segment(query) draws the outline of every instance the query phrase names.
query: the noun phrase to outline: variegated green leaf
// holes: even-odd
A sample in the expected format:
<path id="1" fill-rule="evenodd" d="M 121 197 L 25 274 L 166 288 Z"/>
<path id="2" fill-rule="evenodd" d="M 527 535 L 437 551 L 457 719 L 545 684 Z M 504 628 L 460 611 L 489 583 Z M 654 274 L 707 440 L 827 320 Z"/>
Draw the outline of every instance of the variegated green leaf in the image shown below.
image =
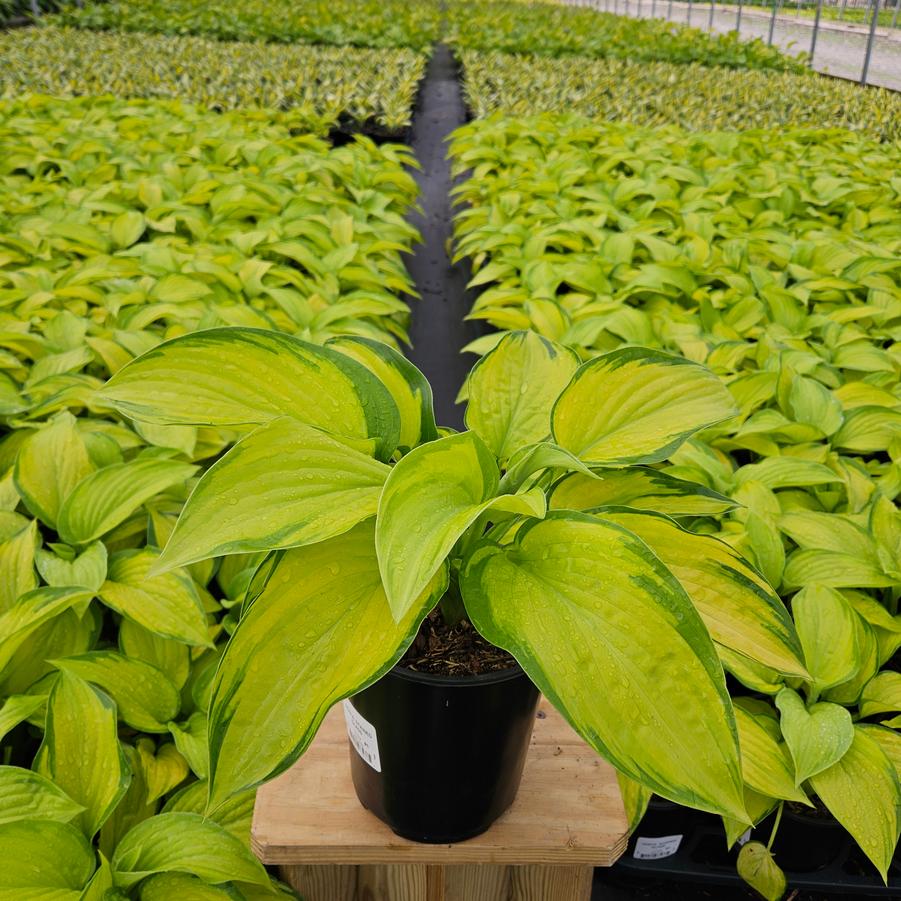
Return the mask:
<path id="1" fill-rule="evenodd" d="M 97 541 L 91 544 L 80 554 L 70 560 L 64 559 L 50 551 L 37 550 L 35 557 L 36 565 L 41 576 L 48 585 L 60 587 L 80 587 L 98 591 L 106 578 L 107 570 L 107 551 L 103 542 Z"/>
<path id="2" fill-rule="evenodd" d="M 801 646 L 787 610 L 769 585 L 745 560 L 728 545 L 712 537 L 690 533 L 663 516 L 618 509 L 599 512 L 602 518 L 624 526 L 645 541 L 683 585 L 715 642 L 786 675 L 807 676 Z"/>
<path id="3" fill-rule="evenodd" d="M 397 661 L 414 636 L 421 621 L 445 590 L 447 574 L 441 565 L 432 580 L 399 623 L 393 621 L 379 572 L 372 523 L 363 523 L 351 531 L 322 543 L 285 551 L 258 597 L 245 613 L 226 650 L 217 672 L 210 712 L 211 809 L 215 809 L 234 794 L 257 785 L 285 769 L 303 753 L 331 705 L 377 679 Z M 348 639 L 365 634 L 363 644 Z M 279 729 L 268 728 L 273 721 L 283 724 Z"/>
<path id="4" fill-rule="evenodd" d="M 39 536 L 36 519 L 0 544 L 0 612 L 7 610 L 15 604 L 19 597 L 37 587 L 37 581 L 34 571 L 35 556 L 39 553 Z"/>
<path id="5" fill-rule="evenodd" d="M 766 796 L 803 803 L 809 803 L 806 794 L 796 786 L 794 766 L 786 747 L 775 740 L 752 714 L 736 705 L 735 714 L 738 729 L 743 780 L 750 788 Z"/>
<path id="6" fill-rule="evenodd" d="M 92 471 L 91 462 L 73 416 L 68 413 L 63 413 L 33 434 L 19 451 L 14 472 L 15 485 L 29 510 L 49 526 L 55 527 L 63 503 L 78 483 Z"/>
<path id="7" fill-rule="evenodd" d="M 554 404 L 579 367 L 579 356 L 570 349 L 541 337 L 533 331 L 508 332 L 494 349 L 481 358 L 468 377 L 468 404 L 465 415 L 466 425 L 481 438 L 496 457 L 504 463 L 523 447 L 545 440 L 551 434 L 550 415 Z"/>
<path id="8" fill-rule="evenodd" d="M 259 425 L 281 416 L 290 416 L 312 426 L 350 439 L 375 440 L 383 459 L 390 455 L 398 443 L 400 424 L 398 410 L 386 387 L 366 368 L 338 351 L 313 345 L 278 332 L 244 328 L 209 329 L 163 343 L 119 371 L 104 387 L 102 396 L 122 412 L 138 420 L 170 424 L 209 425 Z"/>
<path id="9" fill-rule="evenodd" d="M 129 658 L 113 651 L 101 650 L 53 661 L 57 667 L 96 685 L 112 698 L 116 704 L 119 717 L 132 728 L 144 732 L 167 732 L 167 723 L 177 717 L 180 706 L 180 698 L 177 689 L 160 670 L 142 661 Z"/>
<path id="10" fill-rule="evenodd" d="M 184 565 L 214 556 L 298 546 L 318 542 L 347 531 L 357 523 L 376 514 L 382 488 L 390 468 L 371 457 L 350 448 L 322 432 L 284 416 L 262 426 L 244 438 L 205 473 L 196 486 L 161 557 L 157 569 Z"/>
<path id="11" fill-rule="evenodd" d="M 679 583 L 643 542 L 622 527 L 582 513 L 555 512 L 520 529 L 513 544 L 503 547 L 487 542 L 477 547 L 465 565 L 461 584 L 466 609 L 474 625 L 488 640 L 512 653 L 531 678 L 584 738 L 623 773 L 665 797 L 700 808 L 744 819 L 736 731 L 722 671 L 703 623 Z"/>
<path id="12" fill-rule="evenodd" d="M 737 862 L 737 871 L 741 878 L 751 886 L 767 901 L 779 901 L 784 896 L 787 886 L 786 877 L 777 864 L 770 850 L 760 842 L 750 841 L 741 848 Z"/>
<path id="13" fill-rule="evenodd" d="M 849 832 L 885 880 L 896 847 L 901 826 L 901 791 L 895 766 L 878 743 L 870 736 L 870 732 L 860 727 L 853 727 L 853 740 L 839 762 L 811 777 L 811 786 L 832 814 Z"/>
<path id="14" fill-rule="evenodd" d="M 901 711 L 901 673 L 891 670 L 887 670 L 878 674 L 867 682 L 860 697 L 860 713 L 862 717 L 869 717 L 877 714 Z"/>
<path id="15" fill-rule="evenodd" d="M 131 774 L 118 739 L 115 705 L 106 695 L 76 676 L 61 672 L 50 694 L 44 738 L 37 756 L 37 769 L 85 809 L 76 822 L 88 837 L 95 835 L 127 790 Z"/>
<path id="16" fill-rule="evenodd" d="M 838 591 L 819 585 L 808 585 L 792 598 L 792 612 L 814 688 L 818 693 L 851 679 L 859 670 L 862 664 L 858 638 L 857 615 L 849 603 Z"/>
<path id="17" fill-rule="evenodd" d="M 628 828 L 630 833 L 634 831 L 644 816 L 653 793 L 646 787 L 627 776 L 617 771 L 617 779 L 625 809 Z"/>
<path id="18" fill-rule="evenodd" d="M 170 487 L 183 483 L 197 471 L 195 466 L 168 460 L 140 459 L 129 462 L 105 467 L 84 478 L 68 496 L 59 513 L 58 531 L 62 539 L 71 544 L 86 544 L 100 537 L 121 523 L 146 501 Z"/>
<path id="19" fill-rule="evenodd" d="M 808 709 L 798 694 L 789 688 L 784 688 L 778 694 L 775 701 L 781 715 L 780 722 L 785 741 L 794 763 L 796 786 L 841 760 L 853 741 L 854 733 L 851 717 L 846 709 L 836 704 L 825 702 L 815 703 Z"/>
<path id="20" fill-rule="evenodd" d="M 129 831 L 117 846 L 111 861 L 116 883 L 124 887 L 131 887 L 148 876 L 163 872 L 180 872 L 194 875 L 213 885 L 234 880 L 259 885 L 268 885 L 269 879 L 264 869 L 245 845 L 217 824 L 197 814 L 182 812 L 172 812 L 158 815 L 142 822 Z"/>
<path id="21" fill-rule="evenodd" d="M 36 772 L 13 766 L 0 766 L 0 824 L 17 820 L 54 820 L 60 822 L 69 822 L 85 809 L 74 801 L 54 783 Z"/>
<path id="22" fill-rule="evenodd" d="M 5 669 L 13 655 L 28 637 L 41 626 L 68 609 L 90 601 L 93 596 L 92 592 L 79 589 L 41 587 L 22 595 L 10 609 L 0 615 L 0 674 Z"/>
<path id="23" fill-rule="evenodd" d="M 209 813 L 209 818 L 249 846 L 252 819 L 256 790 L 249 790 L 235 795 L 215 810 Z M 165 805 L 164 812 L 184 811 L 205 814 L 208 795 L 208 784 L 201 780 L 190 784 L 173 796 Z"/>
<path id="24" fill-rule="evenodd" d="M 604 355 L 582 365 L 554 405 L 552 419 L 554 440 L 586 462 L 607 465 L 649 463 L 665 460 L 694 432 L 733 416 L 737 411 L 727 390 L 712 372 L 685 359 L 643 348 L 624 348 Z"/>
<path id="25" fill-rule="evenodd" d="M 676 478 L 649 467 L 632 467 L 616 470 L 603 470 L 601 478 L 591 478 L 575 473 L 562 478 L 553 488 L 549 505 L 551 509 L 588 510 L 603 506 L 624 506 L 676 516 L 703 516 L 723 513 L 735 508 L 736 502 L 702 485 Z"/>
<path id="26" fill-rule="evenodd" d="M 438 436 L 434 413 L 431 387 L 422 373 L 402 355 L 384 343 L 367 338 L 355 336 L 340 336 L 329 340 L 326 346 L 337 350 L 360 363 L 373 373 L 389 391 L 398 409 L 400 417 L 400 430 L 398 442 L 401 447 L 412 448 L 422 443 L 435 440 Z"/>
<path id="27" fill-rule="evenodd" d="M 150 572 L 158 560 L 158 554 L 150 548 L 138 551 L 124 551 L 114 556 L 111 561 L 107 580 L 100 589 L 99 595 L 103 603 L 157 635 L 191 645 L 209 645 L 205 612 L 193 582 L 183 571 L 173 571 L 151 576 Z"/>
<path id="28" fill-rule="evenodd" d="M 78 901 L 82 890 L 90 879 L 95 867 L 94 851 L 79 831 L 71 825 L 50 820 L 21 820 L 0 825 L 0 845 L 3 849 L 4 866 L 0 868 L 0 901 Z"/>
<path id="29" fill-rule="evenodd" d="M 210 885 L 198 877 L 185 873 L 170 872 L 153 875 L 140 884 L 140 901 L 171 901 L 176 898 L 182 901 L 245 901 L 245 895 L 230 885 Z"/>
<path id="30" fill-rule="evenodd" d="M 462 534 L 487 510 L 499 510 L 541 516 L 544 510 L 537 506 L 534 498 L 523 495 L 498 495 L 499 475 L 496 461 L 480 438 L 474 432 L 464 432 L 421 446 L 403 458 L 391 471 L 380 498 L 376 529 L 376 546 L 381 574 L 392 613 L 398 622 L 404 620 L 408 611 L 444 563 L 446 557 Z"/>
<path id="31" fill-rule="evenodd" d="M 0 709 L 0 741 L 15 727 L 28 719 L 43 706 L 45 699 L 38 695 L 15 695 L 6 698 Z"/>

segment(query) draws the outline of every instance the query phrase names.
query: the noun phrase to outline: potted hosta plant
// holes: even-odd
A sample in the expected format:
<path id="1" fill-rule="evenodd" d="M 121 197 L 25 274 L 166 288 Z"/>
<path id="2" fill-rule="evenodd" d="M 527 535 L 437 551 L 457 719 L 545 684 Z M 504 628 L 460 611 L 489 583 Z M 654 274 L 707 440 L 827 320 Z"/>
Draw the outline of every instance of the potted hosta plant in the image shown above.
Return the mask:
<path id="1" fill-rule="evenodd" d="M 633 346 L 581 363 L 574 352 L 528 332 L 509 333 L 475 367 L 468 382 L 467 432 L 452 434 L 434 424 L 430 389 L 421 373 L 392 349 L 368 339 L 341 338 L 319 347 L 279 333 L 228 327 L 199 332 L 161 344 L 119 371 L 100 393 L 104 400 L 134 420 L 162 425 L 205 424 L 237 429 L 242 437 L 198 482 L 158 563 L 160 570 L 230 554 L 269 552 L 250 584 L 241 616 L 215 675 L 209 719 L 209 809 L 285 770 L 305 751 L 330 706 L 352 696 L 361 766 L 381 769 L 377 785 L 357 783 L 364 802 L 401 834 L 424 841 L 466 837 L 486 827 L 512 798 L 524 755 L 535 696 L 519 673 L 546 695 L 584 739 L 635 785 L 670 799 L 747 823 L 735 720 L 718 653 L 728 653 L 796 679 L 808 676 L 789 614 L 765 581 L 728 544 L 682 529 L 677 517 L 727 509 L 731 502 L 703 487 L 663 475 L 655 467 L 695 432 L 735 414 L 731 397 L 711 371 L 680 358 Z M 464 621 L 492 647 L 510 653 L 512 672 L 465 683 L 458 691 L 490 694 L 509 682 L 512 742 L 493 731 L 480 741 L 481 722 L 439 715 L 444 702 L 499 716 L 506 701 L 458 701 L 446 679 L 429 700 L 428 676 L 397 671 L 402 688 L 385 689 L 390 702 L 366 701 L 366 690 L 395 669 L 422 627 L 439 617 L 449 627 Z M 475 767 L 500 779 L 447 828 L 448 798 L 464 796 Z"/>

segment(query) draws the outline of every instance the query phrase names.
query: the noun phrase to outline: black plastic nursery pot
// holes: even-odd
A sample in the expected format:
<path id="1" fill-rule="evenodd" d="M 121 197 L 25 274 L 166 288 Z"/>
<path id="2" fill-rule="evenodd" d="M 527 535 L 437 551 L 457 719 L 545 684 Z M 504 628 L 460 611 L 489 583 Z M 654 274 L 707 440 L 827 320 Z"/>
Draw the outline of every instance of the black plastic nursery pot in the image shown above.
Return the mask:
<path id="1" fill-rule="evenodd" d="M 484 832 L 513 802 L 520 783 L 540 693 L 520 668 L 468 677 L 437 676 L 396 667 L 382 679 L 345 702 L 353 782 L 360 802 L 401 836 L 418 842 L 445 843 L 461 841 Z"/>
<path id="2" fill-rule="evenodd" d="M 813 872 L 829 866 L 837 857 L 845 844 L 847 835 L 838 822 L 830 815 L 822 811 L 814 812 L 802 807 L 795 809 L 786 804 L 773 847 L 774 856 L 784 870 L 799 873 Z M 772 827 L 772 816 L 765 821 L 768 828 Z"/>

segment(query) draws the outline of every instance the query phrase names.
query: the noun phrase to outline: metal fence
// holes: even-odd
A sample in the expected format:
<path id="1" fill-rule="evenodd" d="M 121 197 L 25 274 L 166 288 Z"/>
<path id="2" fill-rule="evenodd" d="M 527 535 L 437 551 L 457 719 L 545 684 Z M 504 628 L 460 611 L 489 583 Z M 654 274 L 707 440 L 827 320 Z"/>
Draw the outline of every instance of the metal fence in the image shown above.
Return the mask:
<path id="1" fill-rule="evenodd" d="M 778 46 L 790 53 L 807 52 L 810 66 L 824 73 L 858 81 L 864 85 L 879 85 L 901 91 L 901 0 L 730 0 L 726 2 L 715 0 L 566 0 L 572 5 L 638 18 L 658 18 L 689 25 L 713 32 L 734 32 L 743 38 L 756 38 Z"/>

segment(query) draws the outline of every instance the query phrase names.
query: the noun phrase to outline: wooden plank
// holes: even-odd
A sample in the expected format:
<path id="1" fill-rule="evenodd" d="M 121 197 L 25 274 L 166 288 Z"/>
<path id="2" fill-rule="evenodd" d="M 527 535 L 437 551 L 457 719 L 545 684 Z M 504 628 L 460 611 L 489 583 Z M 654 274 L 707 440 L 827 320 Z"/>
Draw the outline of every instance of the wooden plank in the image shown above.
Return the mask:
<path id="1" fill-rule="evenodd" d="M 302 892 L 306 901 L 357 901 L 357 867 L 352 865 L 340 866 L 293 865 L 279 867 L 279 876 L 284 882 Z"/>
<path id="2" fill-rule="evenodd" d="M 593 866 L 521 866 L 510 868 L 512 879 L 510 901 L 546 901 L 559 899 L 567 901 L 589 901 L 591 894 L 593 875 Z"/>
<path id="3" fill-rule="evenodd" d="M 548 703 L 542 699 L 519 793 L 512 807 L 484 834 L 455 845 L 426 845 L 402 839 L 359 804 L 351 783 L 347 744 L 341 708 L 331 710 L 311 748 L 294 767 L 259 790 L 254 814 L 252 846 L 262 861 L 269 864 L 390 864 L 459 865 L 478 863 L 610 866 L 624 852 L 627 840 L 626 818 L 614 771 L 589 748 Z"/>

